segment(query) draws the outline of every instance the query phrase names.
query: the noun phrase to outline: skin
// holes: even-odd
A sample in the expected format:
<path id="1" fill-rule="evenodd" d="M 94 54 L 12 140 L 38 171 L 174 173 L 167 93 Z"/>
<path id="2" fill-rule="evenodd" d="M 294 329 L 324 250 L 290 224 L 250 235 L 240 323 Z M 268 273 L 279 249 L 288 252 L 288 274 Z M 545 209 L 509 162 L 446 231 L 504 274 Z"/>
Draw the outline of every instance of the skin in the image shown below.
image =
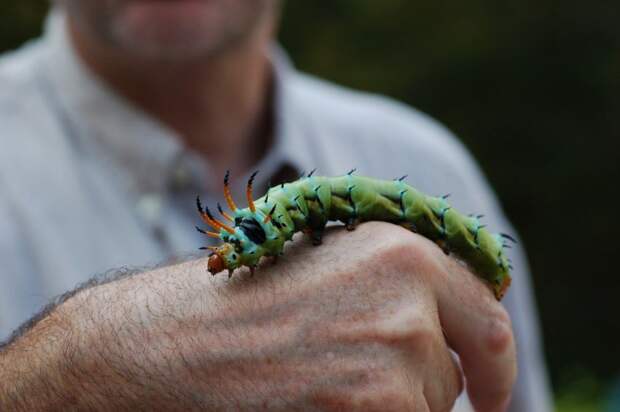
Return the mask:
<path id="1" fill-rule="evenodd" d="M 516 375 L 515 348 L 509 317 L 486 285 L 428 240 L 395 225 L 369 221 L 350 233 L 341 228 L 329 228 L 322 247 L 311 247 L 308 239 L 297 237 L 276 265 L 264 265 L 253 279 L 246 270 L 229 282 L 225 276 L 205 276 L 206 258 L 151 271 L 83 290 L 64 302 L 0 353 L 0 410 L 52 410 L 69 408 L 95 410 L 280 410 L 449 411 L 463 386 L 461 371 L 448 350 L 450 345 L 460 356 L 470 396 L 478 411 L 504 410 Z"/>
<path id="2" fill-rule="evenodd" d="M 59 0 L 55 2 L 67 10 L 70 35 L 77 52 L 90 69 L 118 93 L 177 133 L 187 146 L 204 155 L 212 168 L 210 176 L 223 176 L 226 168 L 243 175 L 263 154 L 271 141 L 271 120 L 270 105 L 271 69 L 267 58 L 269 46 L 274 34 L 279 8 L 277 0 Z M 219 178 L 211 183 L 214 190 L 221 183 Z"/>
<path id="3" fill-rule="evenodd" d="M 207 258 L 129 276 L 70 294 L 0 349 L 0 410 L 134 410 L 139 409 L 196 410 L 383 410 L 448 411 L 462 387 L 462 374 L 447 348 L 451 347 L 460 356 L 470 398 L 480 412 L 505 410 L 516 375 L 515 347 L 509 316 L 481 281 L 428 240 L 391 224 L 371 222 L 360 225 L 355 232 L 329 229 L 322 247 L 313 248 L 307 240 L 297 240 L 275 266 L 261 268 L 260 275 L 250 279 L 245 271 L 231 281 L 206 276 Z M 243 173 L 260 157 L 270 142 L 270 68 L 265 56 L 279 13 L 275 0 L 58 0 L 68 10 L 71 38 L 82 60 L 112 89 L 177 132 L 183 142 L 209 159 L 213 176 L 222 176 L 226 167 Z"/>

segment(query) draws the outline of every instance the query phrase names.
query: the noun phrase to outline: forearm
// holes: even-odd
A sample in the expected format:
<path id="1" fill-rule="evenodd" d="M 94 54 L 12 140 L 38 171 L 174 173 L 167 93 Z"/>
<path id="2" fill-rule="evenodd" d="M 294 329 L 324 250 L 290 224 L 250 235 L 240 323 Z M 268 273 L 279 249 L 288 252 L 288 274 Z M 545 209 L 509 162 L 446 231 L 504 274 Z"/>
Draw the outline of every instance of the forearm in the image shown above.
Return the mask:
<path id="1" fill-rule="evenodd" d="M 263 402 L 260 396 L 270 391 L 277 400 L 282 394 L 280 389 L 288 385 L 288 377 L 281 373 L 276 379 L 271 355 L 290 336 L 275 325 L 281 320 L 271 306 L 274 302 L 264 305 L 255 293 L 270 297 L 273 289 L 237 287 L 221 278 L 213 278 L 204 272 L 206 261 L 198 260 L 144 273 L 112 282 L 84 289 L 53 309 L 0 352 L 0 410 L 61 410 L 71 408 L 90 410 L 128 410 L 165 408 L 169 410 L 214 409 L 233 407 L 241 401 L 250 409 Z M 263 376 L 273 376 L 269 383 Z M 270 285 L 266 279 L 262 286 Z"/>
<path id="2" fill-rule="evenodd" d="M 63 374 L 63 370 L 66 364 L 71 361 L 75 349 L 71 339 L 71 334 L 68 323 L 58 312 L 53 311 L 39 321 L 29 330 L 6 347 L 0 353 L 0 410 L 39 410 L 61 408 L 65 396 L 67 380 Z"/>
<path id="3" fill-rule="evenodd" d="M 173 308 L 173 294 L 168 290 L 177 287 L 174 276 L 179 275 L 172 266 L 103 284 L 95 282 L 50 310 L 0 352 L 0 410 L 61 410 L 70 407 L 89 410 L 108 409 L 113 407 L 130 408 L 134 405 L 141 407 L 173 395 L 169 380 L 168 359 L 179 358 L 174 352 L 173 337 L 165 334 L 180 330 Z M 174 277 L 163 284 L 156 279 L 164 274 Z"/>

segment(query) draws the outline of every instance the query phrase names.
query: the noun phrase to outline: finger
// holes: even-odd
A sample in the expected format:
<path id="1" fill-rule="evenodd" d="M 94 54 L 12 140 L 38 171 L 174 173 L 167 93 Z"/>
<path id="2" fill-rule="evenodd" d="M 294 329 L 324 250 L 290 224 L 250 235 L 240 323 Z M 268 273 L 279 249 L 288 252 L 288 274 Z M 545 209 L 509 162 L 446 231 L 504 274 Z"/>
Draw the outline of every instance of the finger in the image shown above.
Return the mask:
<path id="1" fill-rule="evenodd" d="M 489 287 L 482 281 L 470 273 L 468 269 L 453 259 L 439 254 L 440 265 L 445 269 L 439 272 L 444 274 L 435 278 L 437 283 L 436 288 L 440 319 L 448 344 L 458 353 L 466 379 L 469 397 L 476 410 L 481 412 L 502 411 L 507 407 L 517 371 L 515 344 L 510 319 L 506 311 L 493 295 Z"/>
<path id="2" fill-rule="evenodd" d="M 441 345 L 437 345 L 438 352 L 432 361 L 435 363 L 427 370 L 432 374 L 426 378 L 423 390 L 426 400 L 432 411 L 452 411 L 455 403 L 463 388 L 463 374 L 457 358 L 448 348 L 446 343 L 443 341 Z M 441 337 L 442 342 L 444 337 Z"/>
<path id="3" fill-rule="evenodd" d="M 463 376 L 458 359 L 450 350 L 443 336 L 434 295 L 430 294 L 431 299 L 427 302 L 418 301 L 418 304 L 411 304 L 393 314 L 386 321 L 379 323 L 379 330 L 384 342 L 399 346 L 405 357 L 405 376 L 410 377 L 409 381 L 411 394 L 420 390 L 431 411 L 451 411 L 456 400 L 463 388 Z"/>

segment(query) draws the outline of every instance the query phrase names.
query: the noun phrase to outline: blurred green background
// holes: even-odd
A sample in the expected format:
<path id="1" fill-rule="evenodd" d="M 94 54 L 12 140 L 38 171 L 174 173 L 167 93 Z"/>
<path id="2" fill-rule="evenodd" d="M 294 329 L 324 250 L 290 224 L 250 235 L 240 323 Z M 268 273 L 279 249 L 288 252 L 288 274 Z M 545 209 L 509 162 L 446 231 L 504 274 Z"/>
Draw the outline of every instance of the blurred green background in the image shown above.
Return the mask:
<path id="1" fill-rule="evenodd" d="M 459 135 L 474 153 L 499 194 L 507 212 L 524 239 L 529 252 L 544 330 L 547 359 L 560 411 L 598 410 L 614 378 L 620 374 L 620 358 L 617 338 L 620 330 L 620 277 L 612 263 L 612 254 L 620 251 L 614 235 L 620 232 L 620 223 L 617 212 L 620 135 L 620 5 L 615 1 L 580 2 L 471 0 L 467 2 L 334 0 L 286 3 L 280 38 L 299 68 L 350 87 L 391 95 L 434 116 Z M 40 0 L 2 0 L 0 7 L 0 51 L 12 49 L 39 33 L 48 4 Z"/>

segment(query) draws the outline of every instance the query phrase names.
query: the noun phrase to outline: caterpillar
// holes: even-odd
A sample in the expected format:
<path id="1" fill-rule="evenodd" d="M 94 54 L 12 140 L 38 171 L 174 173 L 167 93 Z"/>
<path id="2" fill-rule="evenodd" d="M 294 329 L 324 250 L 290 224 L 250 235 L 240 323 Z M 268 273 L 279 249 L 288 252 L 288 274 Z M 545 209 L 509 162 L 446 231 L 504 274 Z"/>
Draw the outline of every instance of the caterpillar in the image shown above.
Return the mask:
<path id="1" fill-rule="evenodd" d="M 224 179 L 224 197 L 233 214 L 226 213 L 218 203 L 218 210 L 226 222 L 218 221 L 207 207 L 203 208 L 199 197 L 196 198 L 196 205 L 202 220 L 216 231 L 209 231 L 196 227 L 200 233 L 224 241 L 222 245 L 199 248 L 213 251 L 208 261 L 208 271 L 214 275 L 227 268 L 230 277 L 236 268 L 249 266 L 252 276 L 261 256 L 277 257 L 282 254 L 285 241 L 291 240 L 295 232 L 302 231 L 310 236 L 315 245 L 320 244 L 324 228 L 328 221 L 340 221 L 351 231 L 361 222 L 374 220 L 398 224 L 435 242 L 447 253 L 453 252 L 468 263 L 477 275 L 489 283 L 497 299 L 501 300 L 511 282 L 510 271 L 513 267 L 504 252 L 508 241 L 516 242 L 509 234 L 491 234 L 480 222 L 481 216 L 464 216 L 451 207 L 446 200 L 449 196 L 437 197 L 427 196 L 404 182 L 406 176 L 389 181 L 354 175 L 355 169 L 341 176 L 333 177 L 314 176 L 315 170 L 295 181 L 268 188 L 267 193 L 257 200 L 253 201 L 253 182 L 257 172 L 252 173 L 246 188 L 248 207 L 244 209 L 237 208 L 231 195 L 228 171 Z"/>

